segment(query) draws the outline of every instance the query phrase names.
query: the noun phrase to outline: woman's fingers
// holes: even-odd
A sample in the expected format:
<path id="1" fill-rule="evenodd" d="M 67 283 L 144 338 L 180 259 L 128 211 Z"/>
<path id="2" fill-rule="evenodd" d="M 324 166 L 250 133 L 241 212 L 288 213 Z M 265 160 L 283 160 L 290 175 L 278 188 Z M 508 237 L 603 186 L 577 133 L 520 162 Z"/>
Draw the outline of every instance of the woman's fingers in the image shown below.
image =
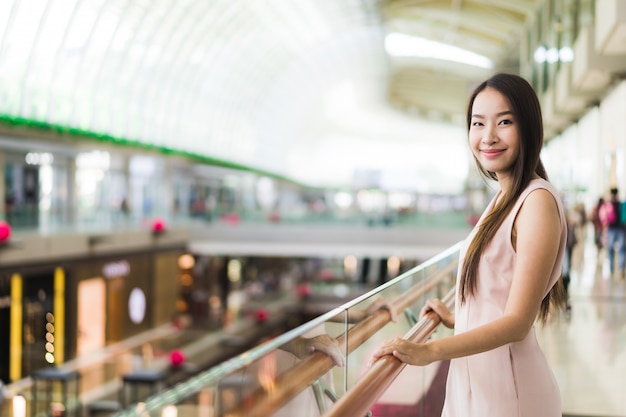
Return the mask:
<path id="1" fill-rule="evenodd" d="M 311 352 L 318 351 L 322 352 L 328 355 L 333 361 L 336 366 L 345 366 L 345 357 L 341 349 L 339 348 L 337 340 L 327 335 L 321 335 L 314 337 L 311 341 L 310 348 L 309 348 Z"/>

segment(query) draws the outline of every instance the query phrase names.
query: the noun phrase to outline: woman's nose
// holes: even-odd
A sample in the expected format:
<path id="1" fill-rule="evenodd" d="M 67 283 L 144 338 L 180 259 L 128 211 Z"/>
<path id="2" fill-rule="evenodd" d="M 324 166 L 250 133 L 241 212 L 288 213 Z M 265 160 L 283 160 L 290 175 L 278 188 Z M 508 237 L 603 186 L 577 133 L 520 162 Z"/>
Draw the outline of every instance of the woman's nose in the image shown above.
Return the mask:
<path id="1" fill-rule="evenodd" d="M 482 141 L 485 144 L 492 144 L 498 141 L 497 136 L 497 135 L 494 128 L 490 127 L 486 127 L 483 132 L 483 136 Z"/>

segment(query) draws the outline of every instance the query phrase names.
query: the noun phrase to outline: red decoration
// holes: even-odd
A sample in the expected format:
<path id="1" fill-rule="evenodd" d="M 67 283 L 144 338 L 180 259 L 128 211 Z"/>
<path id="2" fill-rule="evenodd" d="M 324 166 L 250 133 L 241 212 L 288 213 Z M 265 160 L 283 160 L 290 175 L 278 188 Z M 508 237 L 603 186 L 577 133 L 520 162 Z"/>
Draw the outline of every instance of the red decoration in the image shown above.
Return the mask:
<path id="1" fill-rule="evenodd" d="M 335 272 L 331 269 L 321 269 L 319 273 L 319 279 L 323 281 L 332 281 L 335 277 Z"/>
<path id="2" fill-rule="evenodd" d="M 164 220 L 161 218 L 154 218 L 152 222 L 152 231 L 156 234 L 158 234 L 164 232 L 166 228 L 166 224 Z"/>
<path id="3" fill-rule="evenodd" d="M 8 241 L 11 235 L 11 228 L 9 224 L 5 221 L 0 221 L 0 242 L 3 242 Z"/>
<path id="4" fill-rule="evenodd" d="M 261 308 L 257 310 L 256 309 L 255 315 L 256 321 L 260 323 L 263 323 L 267 321 L 269 316 L 268 310 Z"/>
<path id="5" fill-rule="evenodd" d="M 240 214 L 236 213 L 228 213 L 223 216 L 224 221 L 229 224 L 234 226 L 238 224 L 241 220 Z"/>
<path id="6" fill-rule="evenodd" d="M 312 291 L 311 287 L 308 283 L 304 283 L 299 285 L 296 289 L 296 293 L 301 297 L 305 297 L 310 296 Z"/>
<path id="7" fill-rule="evenodd" d="M 475 226 L 477 224 L 480 217 L 480 214 L 471 214 L 467 216 L 467 224 L 471 226 Z"/>
<path id="8" fill-rule="evenodd" d="M 270 212 L 268 216 L 268 220 L 273 223 L 279 223 L 281 219 L 279 212 L 273 211 L 271 212 Z"/>
<path id="9" fill-rule="evenodd" d="M 185 361 L 186 358 L 183 352 L 180 350 L 175 349 L 170 352 L 170 362 L 171 366 L 175 367 L 179 367 L 183 365 Z"/>

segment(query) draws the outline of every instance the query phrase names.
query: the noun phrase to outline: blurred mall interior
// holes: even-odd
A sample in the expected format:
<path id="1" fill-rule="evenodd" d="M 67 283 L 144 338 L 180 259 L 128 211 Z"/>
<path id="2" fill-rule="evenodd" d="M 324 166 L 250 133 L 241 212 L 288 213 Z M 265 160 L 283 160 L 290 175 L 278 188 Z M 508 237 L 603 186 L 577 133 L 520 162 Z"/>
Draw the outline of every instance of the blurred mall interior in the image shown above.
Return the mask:
<path id="1" fill-rule="evenodd" d="M 429 276 L 439 276 L 437 287 L 450 283 L 443 270 L 497 188 L 478 175 L 466 142 L 466 102 L 473 87 L 496 72 L 517 73 L 531 82 L 541 100 L 545 133 L 542 159 L 571 216 L 580 214 L 571 288 L 572 311 L 554 319 L 538 333 L 562 389 L 564 416 L 626 417 L 626 291 L 624 283 L 608 275 L 604 251 L 595 247 L 588 215 L 613 186 L 626 198 L 626 0 L 62 0 L 3 0 L 0 5 L 0 195 L 0 343 L 0 416 L 162 416 L 283 415 L 278 404 L 257 415 L 242 406 L 258 398 L 244 390 L 253 369 L 260 368 L 258 383 L 267 394 L 279 385 L 269 367 L 287 353 L 281 347 L 322 325 L 334 337 L 377 312 L 371 306 L 377 297 L 409 304 L 396 327 L 385 326 L 347 357 L 349 366 L 332 368 L 336 395 L 357 386 L 367 351 L 388 336 L 404 334 L 426 296 L 442 295 L 429 286 Z M 420 382 L 410 407 L 399 394 L 383 393 L 369 411 L 374 417 L 439 416 L 440 368 L 406 371 L 391 386 L 402 394 Z M 415 300 L 403 302 L 409 283 L 424 290 Z M 326 415 L 319 400 L 304 407 L 311 416 Z M 345 324 L 332 323 L 337 308 L 345 314 Z M 256 361 L 254 367 L 241 359 L 247 354 Z"/>

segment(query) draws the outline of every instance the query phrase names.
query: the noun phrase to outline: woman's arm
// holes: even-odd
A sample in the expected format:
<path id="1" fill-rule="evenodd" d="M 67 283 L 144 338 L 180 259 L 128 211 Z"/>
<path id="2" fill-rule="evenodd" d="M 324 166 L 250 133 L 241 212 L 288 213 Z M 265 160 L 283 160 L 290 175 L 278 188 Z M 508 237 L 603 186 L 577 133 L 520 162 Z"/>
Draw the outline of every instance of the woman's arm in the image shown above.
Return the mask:
<path id="1" fill-rule="evenodd" d="M 424 344 L 418 344 L 397 338 L 387 342 L 373 354 L 374 359 L 387 354 L 392 354 L 404 362 L 416 365 L 425 365 L 435 361 L 466 356 L 487 351 L 509 343 L 521 340 L 527 335 L 535 321 L 558 253 L 561 231 L 561 224 L 556 202 L 551 193 L 543 189 L 539 189 L 530 193 L 519 212 L 515 221 L 514 230 L 515 239 L 514 244 L 517 255 L 511 289 L 503 316 L 488 323 L 463 333 L 440 339 L 432 340 Z"/>

